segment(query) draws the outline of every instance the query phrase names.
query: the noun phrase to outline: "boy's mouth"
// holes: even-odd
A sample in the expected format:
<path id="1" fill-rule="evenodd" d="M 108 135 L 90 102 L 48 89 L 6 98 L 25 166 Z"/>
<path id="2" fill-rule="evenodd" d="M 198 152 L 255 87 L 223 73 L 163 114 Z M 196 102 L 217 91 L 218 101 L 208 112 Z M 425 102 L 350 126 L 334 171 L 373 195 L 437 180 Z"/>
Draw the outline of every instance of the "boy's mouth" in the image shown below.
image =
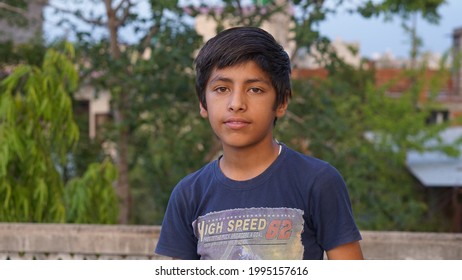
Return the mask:
<path id="1" fill-rule="evenodd" d="M 245 127 L 251 123 L 247 120 L 240 118 L 231 118 L 226 120 L 225 119 L 224 123 L 226 126 L 232 129 L 240 129 Z"/>

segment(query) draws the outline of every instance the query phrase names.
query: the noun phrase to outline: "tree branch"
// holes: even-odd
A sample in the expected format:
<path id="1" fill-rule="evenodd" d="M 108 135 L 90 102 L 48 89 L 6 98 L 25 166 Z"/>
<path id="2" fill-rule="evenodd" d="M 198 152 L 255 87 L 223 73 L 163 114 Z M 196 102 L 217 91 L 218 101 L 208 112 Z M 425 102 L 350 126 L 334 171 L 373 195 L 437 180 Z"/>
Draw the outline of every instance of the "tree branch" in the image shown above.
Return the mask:
<path id="1" fill-rule="evenodd" d="M 121 0 L 123 1 L 119 1 L 121 2 L 113 9 L 116 14 L 122 7 L 125 2 L 128 2 L 129 7 L 131 4 L 132 3 L 128 0 Z"/>
<path id="2" fill-rule="evenodd" d="M 25 17 L 27 17 L 27 10 L 22 9 L 2 2 L 0 2 L 0 9 L 2 9 L 15 13 L 19 14 Z"/>
<path id="3" fill-rule="evenodd" d="M 130 2 L 128 2 L 128 5 L 124 8 L 122 16 L 117 20 L 117 24 L 118 26 L 122 26 L 128 17 L 130 13 L 129 12 L 129 11 L 131 7 L 132 6 Z"/>
<path id="4" fill-rule="evenodd" d="M 151 42 L 152 37 L 157 33 L 159 29 L 157 25 L 153 25 L 150 29 L 149 32 L 143 40 L 142 45 L 143 49 L 149 46 Z"/>
<path id="5" fill-rule="evenodd" d="M 49 6 L 55 9 L 60 12 L 64 13 L 65 14 L 69 14 L 74 16 L 78 19 L 86 23 L 95 25 L 101 27 L 105 27 L 107 23 L 99 19 L 94 19 L 85 17 L 83 14 L 70 10 L 66 9 L 50 4 Z"/>

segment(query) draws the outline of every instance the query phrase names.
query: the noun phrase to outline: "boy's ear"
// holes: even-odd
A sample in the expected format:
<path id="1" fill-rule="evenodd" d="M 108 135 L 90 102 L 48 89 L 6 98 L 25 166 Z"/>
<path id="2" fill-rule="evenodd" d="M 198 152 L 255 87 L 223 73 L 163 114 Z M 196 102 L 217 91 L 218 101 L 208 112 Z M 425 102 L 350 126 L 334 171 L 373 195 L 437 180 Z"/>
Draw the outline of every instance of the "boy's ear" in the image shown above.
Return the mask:
<path id="1" fill-rule="evenodd" d="M 285 102 L 281 104 L 277 107 L 276 112 L 276 117 L 279 118 L 285 115 L 286 112 L 288 107 L 288 102 Z"/>
<path id="2" fill-rule="evenodd" d="M 200 114 L 203 118 L 207 118 L 208 117 L 208 113 L 206 109 L 204 107 L 201 102 L 199 103 L 200 109 Z"/>

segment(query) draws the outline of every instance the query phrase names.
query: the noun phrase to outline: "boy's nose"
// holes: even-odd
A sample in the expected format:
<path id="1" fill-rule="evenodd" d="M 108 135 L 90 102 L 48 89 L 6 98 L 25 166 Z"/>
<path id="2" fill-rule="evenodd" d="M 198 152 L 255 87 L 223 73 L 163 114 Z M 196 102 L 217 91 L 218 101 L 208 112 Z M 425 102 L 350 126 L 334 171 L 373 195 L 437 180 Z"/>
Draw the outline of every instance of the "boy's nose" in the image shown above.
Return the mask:
<path id="1" fill-rule="evenodd" d="M 228 106 L 228 110 L 231 111 L 243 111 L 246 109 L 245 98 L 241 92 L 233 92 L 230 96 L 230 98 Z"/>

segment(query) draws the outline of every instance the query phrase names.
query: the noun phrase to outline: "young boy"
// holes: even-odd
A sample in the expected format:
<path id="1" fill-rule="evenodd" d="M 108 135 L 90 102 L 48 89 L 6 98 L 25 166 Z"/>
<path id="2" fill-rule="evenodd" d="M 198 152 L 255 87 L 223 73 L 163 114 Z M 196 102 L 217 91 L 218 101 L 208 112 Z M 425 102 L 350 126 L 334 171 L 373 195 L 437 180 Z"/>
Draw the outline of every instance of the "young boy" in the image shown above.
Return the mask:
<path id="1" fill-rule="evenodd" d="M 322 259 L 325 251 L 329 259 L 361 259 L 362 255 L 359 243 L 361 237 L 353 219 L 349 197 L 343 180 L 337 171 L 326 162 L 298 153 L 273 139 L 273 130 L 276 120 L 285 114 L 291 94 L 290 63 L 288 55 L 269 33 L 258 28 L 248 27 L 238 27 L 223 31 L 206 43 L 196 58 L 196 91 L 199 98 L 200 115 L 208 119 L 214 132 L 221 142 L 223 150 L 222 156 L 181 180 L 173 191 L 165 215 L 155 253 L 180 259 Z"/>

